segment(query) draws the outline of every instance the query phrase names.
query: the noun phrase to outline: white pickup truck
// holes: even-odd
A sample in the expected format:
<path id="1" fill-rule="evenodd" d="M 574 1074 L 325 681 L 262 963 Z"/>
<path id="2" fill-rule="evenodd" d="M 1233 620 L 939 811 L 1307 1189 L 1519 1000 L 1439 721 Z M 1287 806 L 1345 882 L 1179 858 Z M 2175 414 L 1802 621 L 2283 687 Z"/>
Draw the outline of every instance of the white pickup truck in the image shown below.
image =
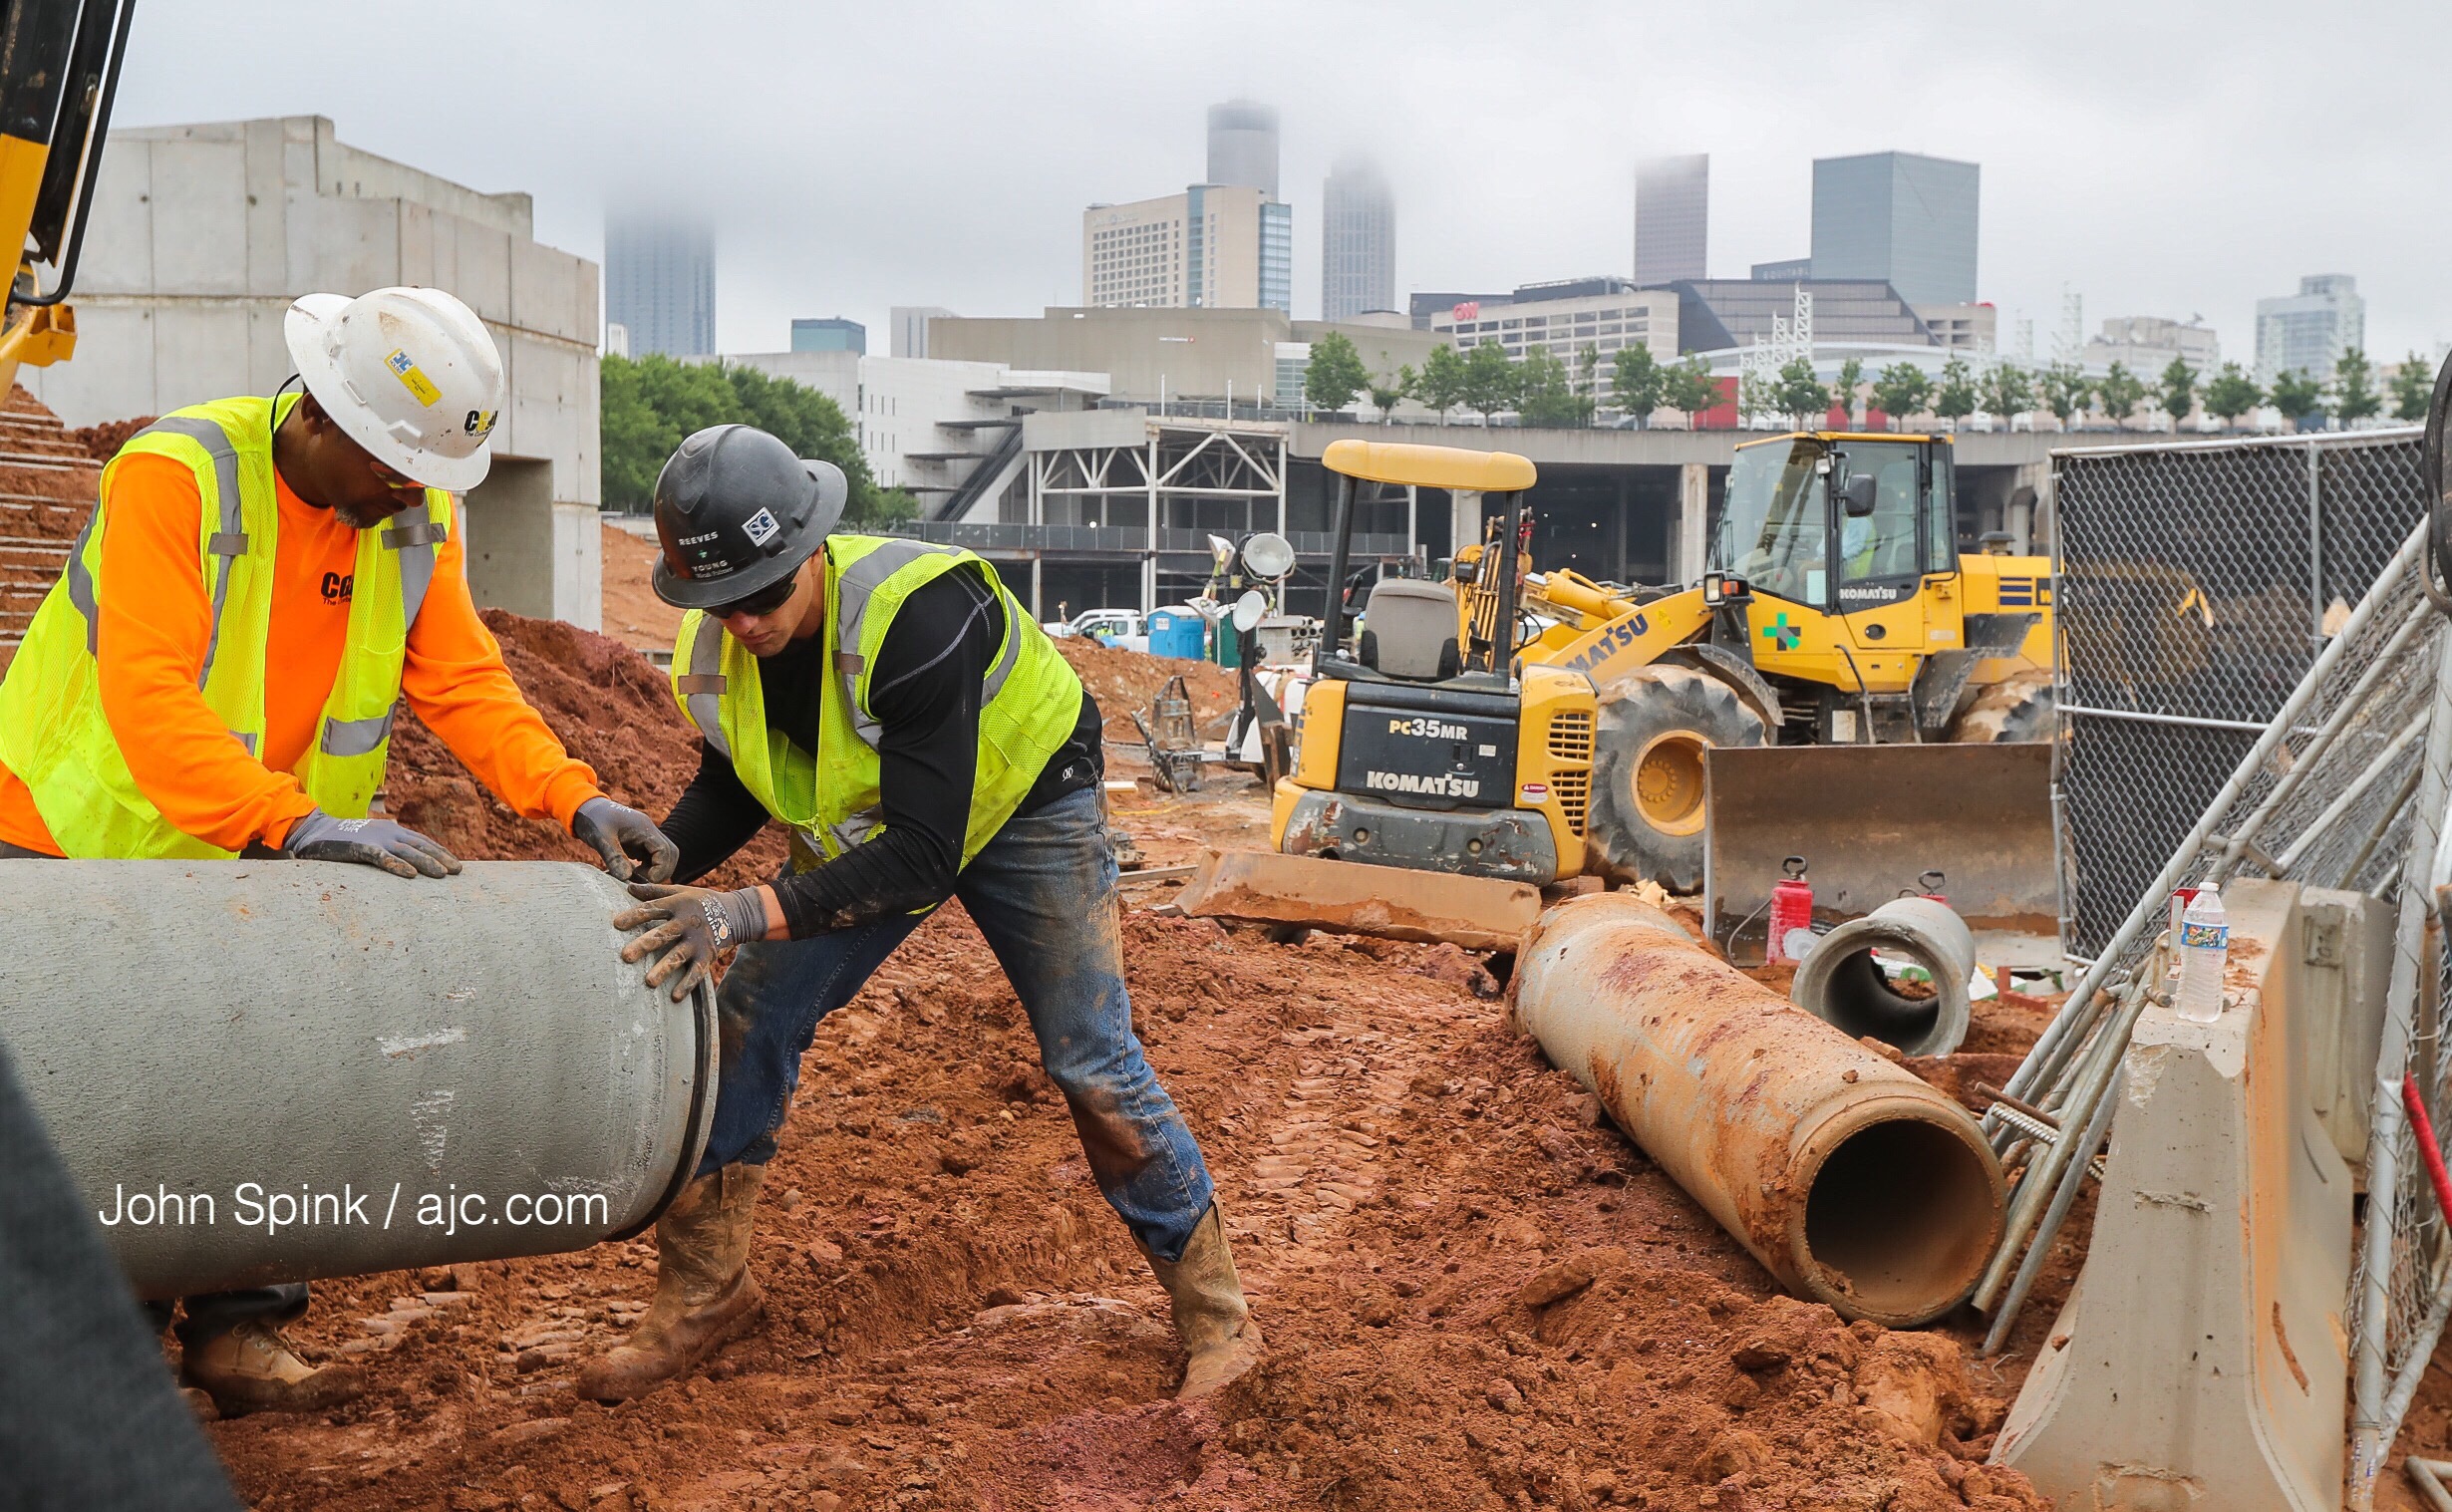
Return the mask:
<path id="1" fill-rule="evenodd" d="M 1054 638 L 1084 637 L 1095 639 L 1102 644 L 1146 653 L 1149 645 L 1143 618 L 1139 611 L 1120 608 L 1095 608 L 1083 610 L 1067 621 L 1046 622 L 1043 627 Z"/>

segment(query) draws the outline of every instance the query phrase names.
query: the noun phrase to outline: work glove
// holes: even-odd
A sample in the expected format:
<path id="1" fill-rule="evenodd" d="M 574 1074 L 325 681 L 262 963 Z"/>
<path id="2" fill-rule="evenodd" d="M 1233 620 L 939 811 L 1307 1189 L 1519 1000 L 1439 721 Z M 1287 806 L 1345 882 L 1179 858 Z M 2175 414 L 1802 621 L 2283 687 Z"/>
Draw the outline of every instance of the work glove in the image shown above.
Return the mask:
<path id="1" fill-rule="evenodd" d="M 280 853 L 294 859 L 342 862 L 375 866 L 405 878 L 423 875 L 438 879 L 460 872 L 462 863 L 431 838 L 386 818 L 339 819 L 317 808 L 295 822 L 286 835 Z"/>
<path id="2" fill-rule="evenodd" d="M 646 815 L 600 794 L 581 804 L 572 815 L 571 835 L 596 849 L 602 858 L 604 870 L 616 879 L 629 880 L 635 873 L 650 882 L 664 882 L 672 876 L 678 859 L 678 848 Z"/>
<path id="3" fill-rule="evenodd" d="M 765 937 L 766 923 L 765 901 L 756 887 L 727 892 L 684 886 L 633 882 L 628 890 L 640 903 L 617 914 L 612 922 L 618 930 L 647 931 L 625 944 L 620 959 L 630 964 L 662 952 L 645 979 L 651 988 L 672 980 L 671 998 L 678 1003 L 711 974 L 716 954 L 726 948 Z"/>

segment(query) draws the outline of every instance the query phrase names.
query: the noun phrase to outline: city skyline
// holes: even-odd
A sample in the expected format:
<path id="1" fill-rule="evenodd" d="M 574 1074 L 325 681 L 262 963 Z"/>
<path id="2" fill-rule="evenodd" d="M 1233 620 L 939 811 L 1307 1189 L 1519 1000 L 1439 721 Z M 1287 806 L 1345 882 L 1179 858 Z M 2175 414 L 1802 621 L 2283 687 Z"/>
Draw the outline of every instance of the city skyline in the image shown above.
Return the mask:
<path id="1" fill-rule="evenodd" d="M 1019 314 L 1076 298 L 1081 204 L 1186 181 L 1204 160 L 1205 104 L 1249 97 L 1281 113 L 1281 191 L 1295 206 L 1295 311 L 1320 310 L 1324 223 L 1318 189 L 1336 158 L 1359 150 L 1379 158 L 1406 219 L 1395 293 L 1627 271 L 1635 162 L 1668 150 L 1711 153 L 1710 273 L 1725 278 L 1807 248 L 1812 158 L 1895 150 L 1981 162 L 1985 170 L 1979 297 L 2052 330 L 2064 285 L 2101 310 L 2205 316 L 2232 353 L 2250 349 L 2257 304 L 2320 269 L 2356 275 L 2378 360 L 2452 337 L 2452 290 L 2435 273 L 2446 217 L 2428 202 L 2384 187 L 2425 177 L 2420 50 L 2400 45 L 2425 13 L 2411 6 L 2304 29 L 2280 5 L 2130 9 L 2080 5 L 2073 18 L 2001 17 L 1976 29 L 1938 29 L 1910 58 L 1880 44 L 1889 30 L 1786 5 L 1761 18 L 1821 61 L 1769 110 L 1751 109 L 1742 27 L 1693 15 L 1638 22 L 1604 6 L 1537 5 L 1524 23 L 1573 36 L 1596 57 L 1638 45 L 1666 86 L 1639 96 L 1502 61 L 1467 72 L 1440 41 L 1468 12 L 1427 2 L 1398 27 L 1368 15 L 1260 3 L 1223 25 L 1079 4 L 1073 26 L 979 9 L 960 27 L 895 13 L 777 10 L 707 24 L 740 42 L 735 69 L 677 80 L 609 41 L 652 13 L 608 0 L 600 27 L 574 43 L 537 14 L 442 7 L 486 32 L 489 46 L 432 74 L 415 120 L 335 95 L 312 59 L 380 40 L 376 19 L 275 2 L 240 50 L 194 0 L 161 0 L 136 34 L 119 100 L 123 126 L 323 112 L 350 141 L 490 191 L 533 192 L 540 241 L 601 260 L 605 204 L 647 192 L 688 200 L 714 217 L 722 249 L 719 348 L 770 350 L 813 304 L 883 328 L 893 303 Z M 880 57 L 924 44 L 946 85 L 923 111 L 859 73 L 818 94 L 784 87 L 793 57 L 822 38 L 828 52 Z M 2136 47 L 2167 49 L 2171 67 L 2153 91 L 2132 91 L 2090 65 L 2090 34 L 2115 22 Z M 1028 63 L 1060 46 L 1089 49 L 1103 83 L 1099 91 L 1052 90 Z M 2345 166 L 2338 134 L 2291 134 L 2283 125 L 2328 109 L 2363 123 Z M 510 92 L 499 60 L 534 52 L 563 60 Z M 1337 58 L 1374 57 L 1373 90 L 1347 89 Z M 1910 26 L 1930 8 L 1892 5 L 1883 14 Z M 1894 104 L 1880 114 L 1854 109 L 1871 92 Z M 666 105 L 642 114 L 628 102 L 644 90 Z M 1012 142 L 1015 150 L 984 158 L 980 141 Z M 1311 43 L 1284 45 L 1297 19 Z"/>

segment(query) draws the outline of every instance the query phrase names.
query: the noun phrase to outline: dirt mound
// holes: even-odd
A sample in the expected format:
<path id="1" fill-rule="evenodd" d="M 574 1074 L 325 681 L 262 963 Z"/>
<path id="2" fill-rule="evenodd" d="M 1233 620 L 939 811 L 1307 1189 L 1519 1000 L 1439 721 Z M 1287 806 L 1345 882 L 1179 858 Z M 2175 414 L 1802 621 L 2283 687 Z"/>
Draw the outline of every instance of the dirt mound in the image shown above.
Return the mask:
<path id="1" fill-rule="evenodd" d="M 667 813 L 698 768 L 701 741 L 676 710 L 665 673 L 619 641 L 569 625 L 486 608 L 479 613 L 498 641 L 515 682 L 573 756 L 595 767 L 600 782 L 614 798 L 658 817 Z M 479 785 L 445 745 L 404 707 L 396 728 L 384 796 L 391 815 L 432 836 L 462 859 L 534 858 L 593 860 L 593 853 L 548 821 L 523 820 Z M 738 886 L 770 873 L 783 856 L 780 840 L 766 836 L 715 874 L 725 886 Z"/>
<path id="2" fill-rule="evenodd" d="M 84 527 L 98 495 L 100 467 L 80 442 L 22 386 L 13 386 L 0 408 L 0 671 L 4 671 L 37 608 L 65 567 L 68 549 Z"/>
<path id="3" fill-rule="evenodd" d="M 148 416 L 103 423 L 70 431 L 67 435 L 98 463 L 108 463 L 131 437 L 154 422 L 157 417 Z"/>
<path id="4" fill-rule="evenodd" d="M 650 572 L 659 552 L 655 542 L 608 524 L 600 526 L 602 545 L 602 622 L 605 634 L 641 650 L 670 653 L 676 641 L 682 612 L 663 602 L 653 591 Z"/>
<path id="5" fill-rule="evenodd" d="M 1183 676 L 1197 725 L 1204 735 L 1220 735 L 1239 698 L 1238 674 L 1210 663 L 1162 657 L 1104 646 L 1086 637 L 1065 637 L 1055 642 L 1099 706 L 1108 739 L 1137 742 L 1140 738 L 1128 715 L 1135 710 L 1144 713 L 1171 676 Z"/>

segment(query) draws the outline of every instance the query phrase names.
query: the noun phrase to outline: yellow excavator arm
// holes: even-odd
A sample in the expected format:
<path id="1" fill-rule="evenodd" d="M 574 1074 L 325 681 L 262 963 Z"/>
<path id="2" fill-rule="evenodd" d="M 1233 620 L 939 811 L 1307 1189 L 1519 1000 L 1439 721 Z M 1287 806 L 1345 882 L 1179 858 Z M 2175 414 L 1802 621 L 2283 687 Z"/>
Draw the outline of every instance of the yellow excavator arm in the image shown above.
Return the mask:
<path id="1" fill-rule="evenodd" d="M 73 284 L 135 0 L 11 0 L 0 28 L 0 246 L 15 246 L 18 254 L 0 332 L 0 395 L 21 365 L 47 366 L 72 356 L 77 335 L 73 313 L 65 302 Z M 38 264 L 57 270 L 48 289 L 41 286 Z"/>

